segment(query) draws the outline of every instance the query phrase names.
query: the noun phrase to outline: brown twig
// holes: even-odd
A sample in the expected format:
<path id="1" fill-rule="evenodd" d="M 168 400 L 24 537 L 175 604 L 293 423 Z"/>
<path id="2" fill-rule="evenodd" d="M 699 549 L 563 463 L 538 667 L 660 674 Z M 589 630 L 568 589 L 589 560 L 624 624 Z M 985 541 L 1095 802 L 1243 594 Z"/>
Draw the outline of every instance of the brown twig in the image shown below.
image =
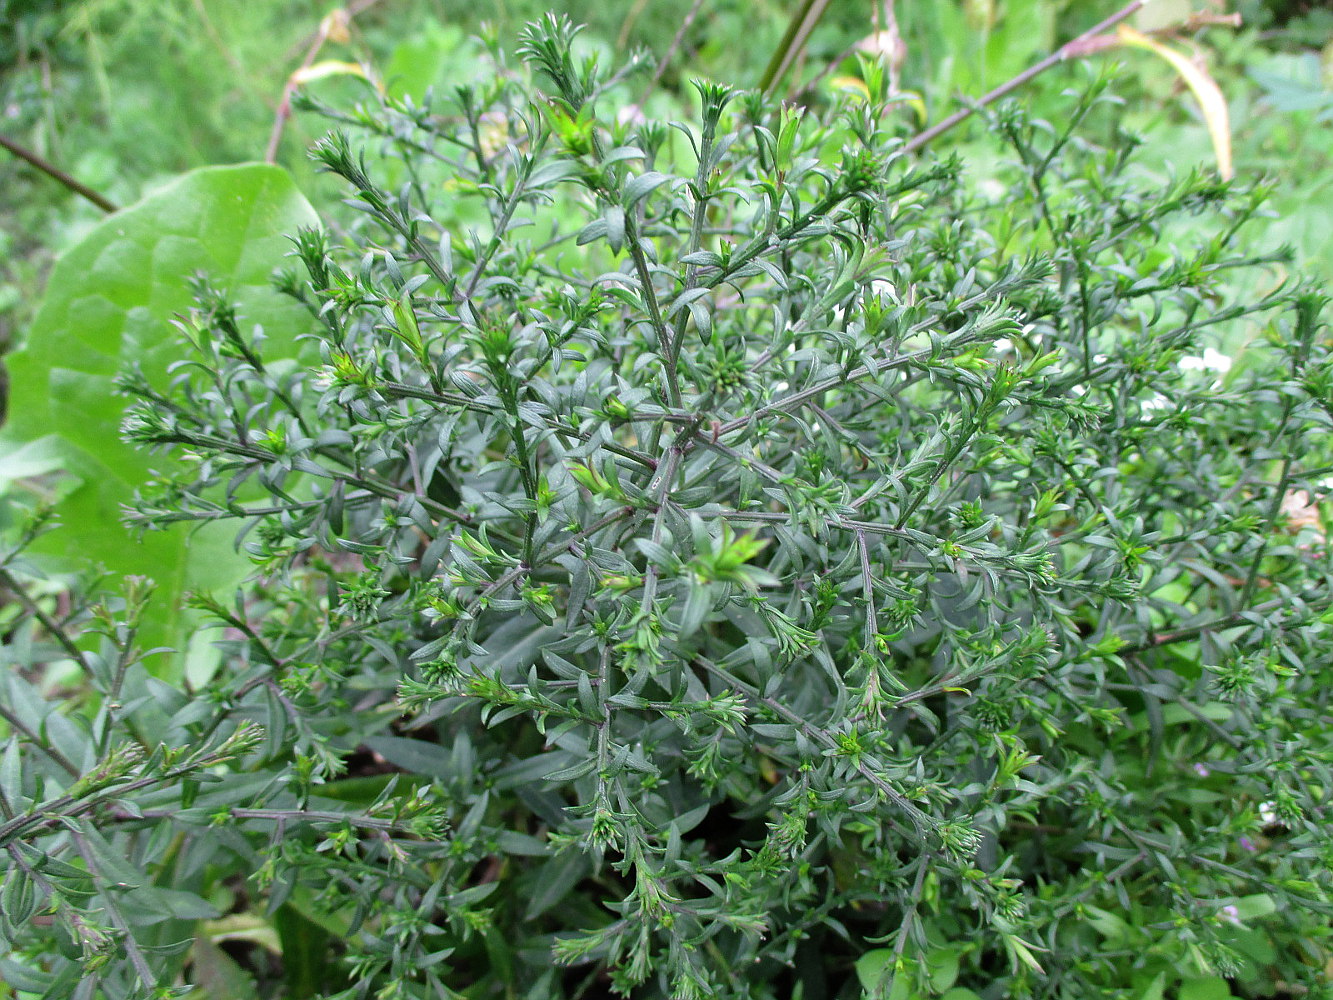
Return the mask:
<path id="1" fill-rule="evenodd" d="M 277 109 L 264 161 L 271 164 L 276 162 L 277 152 L 286 123 L 291 116 L 291 98 L 302 81 L 305 71 L 311 68 L 317 55 L 330 39 L 339 42 L 349 42 L 351 38 L 352 21 L 357 15 L 380 1 L 378 0 L 361 0 L 336 10 L 322 19 L 317 30 L 309 36 L 301 64 L 288 78 L 285 84 L 282 97 Z"/>
<path id="2" fill-rule="evenodd" d="M 771 94 L 805 47 L 811 34 L 826 10 L 829 0 L 805 0 L 790 22 L 782 40 L 765 70 L 760 82 L 760 89 L 766 94 Z"/>
<path id="3" fill-rule="evenodd" d="M 300 53 L 305 50 L 320 37 L 322 28 L 317 28 L 287 50 L 283 57 L 283 62 L 288 63 Z M 382 0 L 355 0 L 343 8 L 349 23 L 365 11 L 378 4 Z"/>
<path id="4" fill-rule="evenodd" d="M 311 66 L 328 37 L 327 20 L 314 35 L 313 40 L 307 47 L 303 60 L 297 70 L 287 78 L 276 113 L 265 155 L 265 162 L 271 164 L 275 163 L 285 125 L 291 114 L 291 98 L 297 86 L 295 81 L 300 73 Z"/>
<path id="5" fill-rule="evenodd" d="M 119 207 L 96 191 L 86 186 L 39 155 L 5 136 L 0 134 L 0 145 L 11 153 L 49 176 L 70 190 L 89 201 L 104 211 L 110 213 L 117 211 Z"/>
<path id="6" fill-rule="evenodd" d="M 1024 85 L 1059 62 L 1086 55 L 1101 45 L 1099 37 L 1103 32 L 1128 18 L 1144 5 L 1145 0 L 1135 0 L 1112 15 L 1059 48 L 1039 62 L 983 96 L 978 100 L 915 136 L 905 144 L 904 151 L 909 152 L 919 149 L 968 118 L 977 110 L 991 104 Z"/>

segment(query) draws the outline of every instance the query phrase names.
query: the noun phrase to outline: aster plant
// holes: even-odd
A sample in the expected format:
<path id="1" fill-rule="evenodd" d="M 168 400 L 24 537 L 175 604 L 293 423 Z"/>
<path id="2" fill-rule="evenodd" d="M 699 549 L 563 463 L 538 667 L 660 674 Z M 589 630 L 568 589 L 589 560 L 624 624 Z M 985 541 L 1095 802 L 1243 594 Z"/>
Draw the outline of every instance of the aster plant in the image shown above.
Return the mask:
<path id="1" fill-rule="evenodd" d="M 1105 149 L 1079 136 L 1115 117 L 1105 80 L 1090 81 L 1059 125 L 1030 119 L 1013 103 L 988 114 L 998 165 L 984 187 L 957 160 L 906 152 L 880 69 L 866 63 L 867 96 L 819 117 L 700 80 L 697 121 L 664 123 L 617 115 L 621 77 L 574 53 L 574 29 L 554 17 L 529 27 L 518 49 L 536 85 L 495 51 L 496 80 L 424 105 L 384 98 L 352 111 L 316 107 L 340 126 L 312 151 L 363 217 L 343 235 L 302 230 L 279 286 L 310 308 L 310 357 L 275 376 L 214 288 L 180 327 L 196 357 L 163 389 L 127 373 L 129 438 L 163 452 L 164 479 L 130 513 L 142 528 L 233 520 L 256 575 L 234 598 L 196 597 L 223 628 L 225 669 L 192 696 L 163 739 L 231 747 L 204 789 L 153 811 L 71 793 L 47 811 L 132 843 L 175 837 L 198 869 L 255 871 L 233 911 L 267 914 L 322 957 L 302 995 L 353 997 L 929 997 L 1259 996 L 1322 985 L 1329 902 L 1329 568 L 1325 508 L 1333 377 L 1320 296 L 1292 282 L 1238 297 L 1235 275 L 1285 261 L 1234 249 L 1267 192 L 1196 172 L 1161 183 L 1133 167 L 1129 135 Z M 109 974 L 86 955 L 65 958 L 114 997 L 189 977 L 166 948 Z M 57 859 L 79 845 L 70 823 L 7 821 L 0 844 Z M 120 898 L 90 865 L 62 912 L 68 928 Z M 36 963 L 41 935 L 10 920 L 4 933 Z M 127 916 L 106 938 L 124 944 L 150 933 Z M 39 899 L 67 898 L 32 877 Z"/>

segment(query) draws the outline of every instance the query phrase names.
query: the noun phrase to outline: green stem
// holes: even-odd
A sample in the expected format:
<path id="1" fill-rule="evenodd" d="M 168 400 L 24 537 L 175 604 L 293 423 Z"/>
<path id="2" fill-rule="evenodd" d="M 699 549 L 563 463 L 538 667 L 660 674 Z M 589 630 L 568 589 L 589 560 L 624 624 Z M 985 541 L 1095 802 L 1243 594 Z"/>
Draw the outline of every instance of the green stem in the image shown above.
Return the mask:
<path id="1" fill-rule="evenodd" d="M 759 84 L 759 89 L 766 94 L 771 93 L 803 49 L 813 29 L 823 14 L 829 0 L 802 0 L 802 4 L 787 26 L 785 33 L 764 71 Z"/>

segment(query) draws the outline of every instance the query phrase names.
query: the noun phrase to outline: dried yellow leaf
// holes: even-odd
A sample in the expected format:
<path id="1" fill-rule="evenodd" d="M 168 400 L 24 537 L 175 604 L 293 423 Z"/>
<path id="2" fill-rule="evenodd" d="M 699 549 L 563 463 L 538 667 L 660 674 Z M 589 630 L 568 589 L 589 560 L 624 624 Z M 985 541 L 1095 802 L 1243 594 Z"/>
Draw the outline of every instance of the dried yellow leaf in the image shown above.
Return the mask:
<path id="1" fill-rule="evenodd" d="M 1228 105 L 1218 85 L 1204 69 L 1186 56 L 1161 42 L 1123 24 L 1117 27 L 1120 44 L 1143 48 L 1156 54 L 1165 60 L 1174 68 L 1194 94 L 1200 106 L 1212 143 L 1220 175 L 1226 180 L 1233 176 L 1233 170 Z"/>

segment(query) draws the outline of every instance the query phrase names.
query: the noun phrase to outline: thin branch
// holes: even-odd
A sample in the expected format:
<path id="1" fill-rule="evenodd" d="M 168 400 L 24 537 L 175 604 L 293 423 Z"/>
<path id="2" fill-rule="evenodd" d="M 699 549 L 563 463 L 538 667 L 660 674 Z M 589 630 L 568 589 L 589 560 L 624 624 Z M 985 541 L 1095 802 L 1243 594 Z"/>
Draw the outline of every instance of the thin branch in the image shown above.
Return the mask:
<path id="1" fill-rule="evenodd" d="M 327 29 L 322 22 L 321 27 L 308 47 L 299 68 L 291 74 L 284 85 L 283 94 L 276 111 L 265 155 L 265 162 L 269 164 L 276 163 L 277 154 L 286 122 L 291 117 L 291 99 L 297 87 L 295 81 L 298 75 L 312 65 L 327 38 Z"/>
<path id="2" fill-rule="evenodd" d="M 42 753 L 76 779 L 81 776 L 81 770 L 53 746 L 47 745 L 40 735 L 29 727 L 5 705 L 0 705 L 0 718 L 16 732 L 27 738 L 33 748 Z M 0 795 L 0 805 L 4 798 Z M 7 820 L 14 817 L 6 816 Z"/>
<path id="3" fill-rule="evenodd" d="M 157 979 L 148 960 L 120 906 L 115 893 L 107 891 L 118 884 L 113 879 L 107 877 L 101 870 L 101 866 L 90 844 L 84 835 L 76 831 L 70 831 L 77 852 L 94 878 L 94 884 L 100 889 L 103 906 L 112 923 L 121 933 L 121 943 L 144 989 L 149 990 L 157 986 Z"/>
<path id="4" fill-rule="evenodd" d="M 669 498 L 683 452 L 681 445 L 683 440 L 687 435 L 688 428 L 684 428 L 679 434 L 675 442 L 671 445 L 667 456 L 657 472 L 658 479 L 655 498 L 658 506 L 653 522 L 651 541 L 657 545 L 661 544 Z M 652 615 L 660 571 L 660 567 L 654 562 L 649 567 L 642 600 L 642 608 L 646 615 Z"/>
<path id="5" fill-rule="evenodd" d="M 95 676 L 89 661 L 60 623 L 54 620 L 27 592 L 19 581 L 6 569 L 0 568 L 0 584 L 11 591 L 14 596 L 27 612 L 35 617 L 47 631 L 55 642 L 76 662 L 89 677 Z"/>
<path id="6" fill-rule="evenodd" d="M 1265 603 L 1246 608 L 1201 624 L 1166 633 L 1153 634 L 1143 641 L 1124 647 L 1117 651 L 1120 656 L 1127 656 L 1155 648 L 1195 639 L 1205 633 L 1233 628 L 1255 628 L 1258 624 L 1253 618 L 1259 618 L 1292 605 L 1290 600 L 1280 598 Z M 1326 595 L 1319 600 L 1310 602 L 1311 611 L 1321 611 L 1333 604 L 1333 598 Z"/>
<path id="7" fill-rule="evenodd" d="M 827 8 L 829 0 L 805 0 L 790 22 L 782 40 L 765 70 L 759 85 L 760 90 L 767 94 L 771 94 L 803 50 L 811 34 Z"/>
<path id="8" fill-rule="evenodd" d="M 886 963 L 873 993 L 876 998 L 892 996 L 897 983 L 907 942 L 915 924 L 919 921 L 918 907 L 923 898 L 923 888 L 933 855 L 925 854 L 917 858 L 917 870 L 910 897 L 911 903 L 900 924 L 893 949 L 893 961 Z"/>
<path id="9" fill-rule="evenodd" d="M 467 606 L 463 621 L 474 623 L 484 601 L 491 596 L 500 592 L 534 569 L 547 564 L 560 554 L 576 546 L 605 527 L 634 513 L 635 507 L 623 506 L 604 516 L 565 540 L 555 543 L 539 554 L 530 566 L 521 562 L 482 589 Z M 361 625 L 347 627 L 334 634 L 329 639 L 358 630 Z"/>
<path id="10" fill-rule="evenodd" d="M 691 661 L 721 681 L 757 703 L 765 706 L 792 725 L 800 729 L 808 739 L 836 752 L 839 748 L 837 741 L 829 731 L 800 715 L 775 698 L 765 696 L 759 688 L 741 679 L 729 671 L 701 656 L 695 655 Z M 918 836 L 924 837 L 927 832 L 938 828 L 937 821 L 896 790 L 886 779 L 872 770 L 860 759 L 851 760 L 852 767 L 892 803 L 906 814 Z M 884 817 L 888 824 L 896 829 L 903 829 L 894 817 Z"/>
<path id="11" fill-rule="evenodd" d="M 967 119 L 977 110 L 985 107 L 1013 92 L 1053 66 L 1068 59 L 1082 56 L 1095 49 L 1097 36 L 1129 17 L 1143 7 L 1146 0 L 1136 0 L 1059 48 L 1044 59 L 983 96 L 978 100 L 915 136 L 904 145 L 904 152 L 911 152 L 919 149 Z"/>
<path id="12" fill-rule="evenodd" d="M 623 51 L 627 46 L 634 27 L 648 5 L 649 0 L 636 0 L 634 5 L 624 19 L 616 40 L 615 47 L 616 51 Z"/>
<path id="13" fill-rule="evenodd" d="M 290 62 L 297 54 L 306 49 L 321 35 L 323 29 L 322 25 L 308 34 L 299 42 L 291 47 L 283 57 L 283 62 Z M 353 21 L 363 12 L 378 4 L 382 0 L 354 0 L 354 2 L 345 5 L 344 9 L 348 23 Z"/>
<path id="14" fill-rule="evenodd" d="M 75 193 L 89 201 L 107 213 L 112 213 L 118 211 L 118 206 L 96 191 L 83 184 L 39 155 L 0 133 L 0 145 L 15 156 L 23 160 Z"/>

